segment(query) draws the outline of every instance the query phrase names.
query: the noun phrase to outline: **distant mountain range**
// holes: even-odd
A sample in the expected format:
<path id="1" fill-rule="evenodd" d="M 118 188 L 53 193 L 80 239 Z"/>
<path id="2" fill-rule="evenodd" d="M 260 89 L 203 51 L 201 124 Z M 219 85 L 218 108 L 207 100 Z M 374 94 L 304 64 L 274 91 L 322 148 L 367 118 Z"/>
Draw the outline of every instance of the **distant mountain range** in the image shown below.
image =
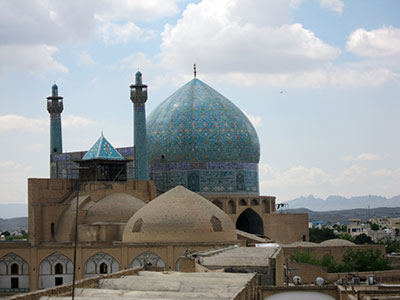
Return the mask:
<path id="1" fill-rule="evenodd" d="M 1 219 L 0 217 L 0 233 L 6 231 L 11 231 L 16 230 L 23 229 L 27 230 L 28 226 L 28 218 L 26 217 L 18 217 L 20 218 Z"/>
<path id="2" fill-rule="evenodd" d="M 306 208 L 313 211 L 329 211 L 362 208 L 368 209 L 368 207 L 371 209 L 381 207 L 400 207 L 400 195 L 390 198 L 386 198 L 381 196 L 373 195 L 361 196 L 348 198 L 341 196 L 330 196 L 324 200 L 320 198 L 316 198 L 312 195 L 306 197 L 300 197 L 293 200 L 287 202 L 289 209 Z"/>
<path id="3" fill-rule="evenodd" d="M 27 217 L 28 215 L 28 209 L 27 204 L 0 204 L 0 218 L 4 219 L 22 217 Z"/>
<path id="4" fill-rule="evenodd" d="M 400 207 L 380 207 L 382 208 L 364 209 L 351 209 L 347 210 L 325 211 L 313 211 L 305 208 L 291 209 L 283 209 L 282 212 L 285 213 L 307 213 L 308 215 L 309 222 L 322 221 L 333 224 L 337 222 L 344 223 L 348 222 L 349 219 L 355 218 L 360 219 L 364 222 L 368 221 L 371 217 L 383 217 L 396 218 L 400 217 Z"/>

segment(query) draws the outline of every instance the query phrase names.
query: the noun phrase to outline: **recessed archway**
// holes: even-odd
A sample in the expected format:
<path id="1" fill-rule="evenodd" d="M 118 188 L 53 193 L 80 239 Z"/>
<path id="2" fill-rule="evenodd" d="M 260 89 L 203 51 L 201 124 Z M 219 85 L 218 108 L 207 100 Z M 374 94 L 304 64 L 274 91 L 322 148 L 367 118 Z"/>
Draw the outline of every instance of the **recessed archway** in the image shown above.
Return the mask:
<path id="1" fill-rule="evenodd" d="M 236 222 L 236 228 L 243 231 L 254 234 L 260 235 L 264 235 L 264 229 L 263 222 L 261 218 L 255 211 L 250 208 L 247 209 L 241 213 Z"/>

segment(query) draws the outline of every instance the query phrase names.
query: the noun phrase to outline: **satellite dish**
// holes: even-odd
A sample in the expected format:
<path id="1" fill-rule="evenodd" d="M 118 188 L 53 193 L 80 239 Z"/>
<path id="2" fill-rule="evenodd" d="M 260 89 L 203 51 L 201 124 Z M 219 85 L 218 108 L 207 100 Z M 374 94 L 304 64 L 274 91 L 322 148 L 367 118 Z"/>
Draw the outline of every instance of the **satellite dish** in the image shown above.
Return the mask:
<path id="1" fill-rule="evenodd" d="M 294 276 L 293 279 L 293 283 L 296 285 L 301 285 L 301 277 L 299 276 Z"/>
<path id="2" fill-rule="evenodd" d="M 320 277 L 317 277 L 315 281 L 316 285 L 321 286 L 324 284 L 324 279 Z"/>

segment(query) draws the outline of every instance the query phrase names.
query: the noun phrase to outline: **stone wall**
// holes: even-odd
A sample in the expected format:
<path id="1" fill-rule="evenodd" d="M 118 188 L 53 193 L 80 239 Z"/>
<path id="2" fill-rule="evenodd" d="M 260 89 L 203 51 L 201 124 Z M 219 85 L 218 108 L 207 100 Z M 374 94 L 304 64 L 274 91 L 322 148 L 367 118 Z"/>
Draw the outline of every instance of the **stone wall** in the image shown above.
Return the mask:
<path id="1" fill-rule="evenodd" d="M 282 244 L 286 244 L 291 243 L 296 241 L 309 240 L 308 215 L 306 214 L 296 214 L 274 213 L 269 214 L 263 214 L 264 230 L 264 234 L 271 239 Z"/>

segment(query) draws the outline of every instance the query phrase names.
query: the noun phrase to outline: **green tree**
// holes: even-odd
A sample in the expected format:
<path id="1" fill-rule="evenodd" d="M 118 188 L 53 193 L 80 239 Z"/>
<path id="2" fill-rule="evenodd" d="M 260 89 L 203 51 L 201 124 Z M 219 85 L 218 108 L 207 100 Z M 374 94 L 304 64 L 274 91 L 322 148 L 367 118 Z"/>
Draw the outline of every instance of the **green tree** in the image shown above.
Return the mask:
<path id="1" fill-rule="evenodd" d="M 370 225 L 371 229 L 375 231 L 379 230 L 379 225 L 375 223 L 371 223 Z"/>
<path id="2" fill-rule="evenodd" d="M 319 243 L 324 241 L 327 240 L 336 238 L 336 236 L 333 231 L 332 229 L 326 228 L 318 229 L 320 228 L 310 228 L 309 232 L 310 234 L 310 241 L 312 242 Z"/>
<path id="3" fill-rule="evenodd" d="M 371 237 L 370 237 L 363 233 L 363 234 L 358 235 L 354 240 L 354 243 L 362 245 L 361 244 L 369 243 L 367 244 L 376 244 L 372 241 Z"/>
<path id="4" fill-rule="evenodd" d="M 5 237 L 9 237 L 11 235 L 9 231 L 5 231 L 0 234 L 3 235 Z"/>
<path id="5" fill-rule="evenodd" d="M 330 273 L 335 273 L 340 271 L 340 266 L 335 260 L 332 255 L 326 253 L 321 261 L 321 265 L 327 268 L 327 272 Z"/>
<path id="6" fill-rule="evenodd" d="M 316 265 L 320 265 L 321 262 L 313 256 L 310 252 L 306 251 L 300 251 L 297 249 L 296 248 L 294 252 L 291 256 L 291 259 L 296 261 L 298 262 L 311 264 Z"/>
<path id="7" fill-rule="evenodd" d="M 340 272 L 352 272 L 356 271 L 361 272 L 366 271 L 370 271 L 389 270 L 390 268 L 388 261 L 382 254 L 380 250 L 376 250 L 375 252 L 371 249 L 364 249 L 355 251 L 349 250 L 344 254 L 342 262 L 340 266 Z"/>
<path id="8" fill-rule="evenodd" d="M 400 252 L 400 240 L 394 240 L 396 241 L 389 240 L 386 245 L 386 251 L 387 253 Z"/>

